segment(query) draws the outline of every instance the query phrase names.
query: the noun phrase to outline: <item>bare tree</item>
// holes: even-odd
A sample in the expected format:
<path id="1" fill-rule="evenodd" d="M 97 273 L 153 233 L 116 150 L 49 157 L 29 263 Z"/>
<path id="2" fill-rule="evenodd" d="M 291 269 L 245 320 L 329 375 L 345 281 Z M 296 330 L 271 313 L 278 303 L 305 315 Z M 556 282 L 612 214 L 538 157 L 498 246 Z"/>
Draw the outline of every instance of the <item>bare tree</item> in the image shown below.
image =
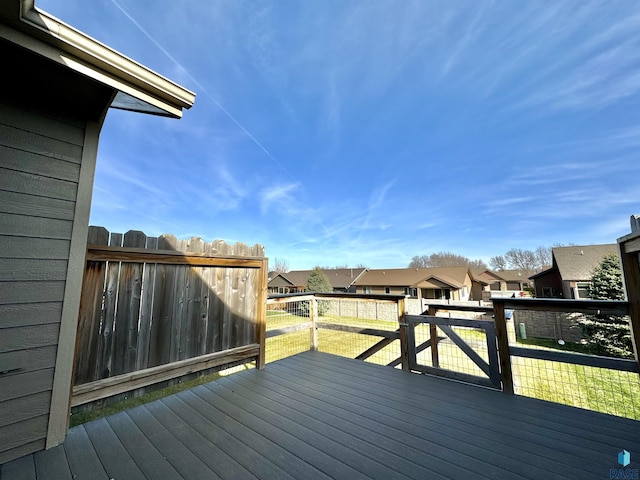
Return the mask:
<path id="1" fill-rule="evenodd" d="M 552 247 L 546 247 L 540 246 L 535 250 L 536 260 L 536 269 L 542 270 L 544 268 L 552 264 Z"/>
<path id="2" fill-rule="evenodd" d="M 514 248 L 509 250 L 505 253 L 505 257 L 509 265 L 514 269 L 528 271 L 536 270 L 537 264 L 536 255 L 534 251 L 530 250 L 516 249 Z"/>
<path id="3" fill-rule="evenodd" d="M 506 270 L 508 267 L 508 263 L 506 259 L 503 255 L 499 255 L 490 258 L 489 263 L 490 267 L 494 270 L 499 271 Z"/>
<path id="4" fill-rule="evenodd" d="M 278 257 L 274 258 L 274 265 L 272 269 L 272 271 L 274 271 L 280 273 L 285 273 L 289 272 L 289 267 L 288 262 L 286 259 L 276 258 Z"/>
<path id="5" fill-rule="evenodd" d="M 414 256 L 408 266 L 410 268 L 421 268 L 446 267 L 467 266 L 471 268 L 487 268 L 486 264 L 481 260 L 472 260 L 467 257 L 450 252 L 440 252 L 429 255 Z"/>
<path id="6" fill-rule="evenodd" d="M 513 269 L 527 271 L 538 271 L 552 264 L 552 247 L 539 246 L 534 250 L 529 250 L 514 248 L 510 249 L 503 255 L 499 255 L 491 258 L 490 263 L 491 267 L 495 270 Z"/>

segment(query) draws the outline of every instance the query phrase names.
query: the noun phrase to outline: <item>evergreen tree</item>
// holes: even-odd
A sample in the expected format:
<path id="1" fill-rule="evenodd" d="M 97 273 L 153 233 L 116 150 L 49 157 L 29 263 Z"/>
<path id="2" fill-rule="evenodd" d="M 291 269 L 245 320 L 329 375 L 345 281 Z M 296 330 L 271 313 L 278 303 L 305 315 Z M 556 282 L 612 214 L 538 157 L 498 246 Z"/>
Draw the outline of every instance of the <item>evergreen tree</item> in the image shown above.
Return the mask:
<path id="1" fill-rule="evenodd" d="M 616 315 L 600 314 L 585 316 L 580 322 L 588 344 L 592 345 L 595 354 L 625 358 L 633 358 L 633 352 L 628 317 Z M 617 255 L 612 254 L 606 256 L 593 272 L 589 293 L 590 298 L 597 300 L 624 300 L 624 294 L 621 269 Z"/>
<path id="2" fill-rule="evenodd" d="M 320 293 L 328 293 L 333 292 L 333 288 L 328 278 L 324 272 L 320 267 L 315 267 L 308 277 L 305 290 L 309 292 Z M 330 305 L 328 301 L 318 300 L 318 313 L 320 317 L 328 311 Z M 308 303 L 304 301 L 301 307 L 303 314 L 308 315 Z"/>
<path id="3" fill-rule="evenodd" d="M 322 269 L 315 267 L 308 277 L 306 287 L 306 291 L 320 293 L 328 293 L 333 291 L 333 288 L 328 278 Z"/>

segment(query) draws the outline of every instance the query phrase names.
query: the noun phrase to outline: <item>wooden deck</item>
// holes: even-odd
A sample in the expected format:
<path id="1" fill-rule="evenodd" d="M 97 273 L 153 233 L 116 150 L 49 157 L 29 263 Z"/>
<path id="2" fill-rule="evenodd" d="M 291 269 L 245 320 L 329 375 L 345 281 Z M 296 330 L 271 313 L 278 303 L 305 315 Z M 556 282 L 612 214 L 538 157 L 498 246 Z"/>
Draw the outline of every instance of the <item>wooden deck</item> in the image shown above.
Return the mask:
<path id="1" fill-rule="evenodd" d="M 621 468 L 616 461 L 619 450 L 631 451 L 631 468 L 638 468 L 640 457 L 640 422 L 582 410 L 430 377 L 315 352 L 307 352 L 268 365 L 263 371 L 249 370 L 70 430 L 64 445 L 0 466 L 0 480 L 53 479 L 231 479 L 248 478 L 317 479 L 399 478 L 502 479 L 608 479 L 610 469 Z"/>

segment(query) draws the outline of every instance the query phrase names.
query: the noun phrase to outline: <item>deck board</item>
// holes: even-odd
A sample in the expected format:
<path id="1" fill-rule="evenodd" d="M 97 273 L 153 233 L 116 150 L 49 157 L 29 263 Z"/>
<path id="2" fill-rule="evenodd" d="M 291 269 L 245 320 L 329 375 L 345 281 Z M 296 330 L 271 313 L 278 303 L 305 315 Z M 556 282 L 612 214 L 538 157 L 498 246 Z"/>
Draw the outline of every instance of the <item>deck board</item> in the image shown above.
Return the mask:
<path id="1" fill-rule="evenodd" d="M 64 447 L 70 469 L 75 480 L 108 480 L 112 478 L 107 475 L 83 425 L 70 429 L 65 441 Z"/>
<path id="2" fill-rule="evenodd" d="M 306 352 L 268 365 L 263 371 L 248 370 L 70 430 L 65 444 L 0 466 L 0 480 L 43 478 L 65 479 L 160 478 L 172 480 L 206 478 L 288 479 L 371 478 L 524 479 L 609 478 L 609 470 L 617 468 L 616 455 L 623 448 L 631 452 L 631 468 L 637 468 L 640 455 L 640 422 L 495 391 L 315 352 Z"/>
<path id="3" fill-rule="evenodd" d="M 554 451 L 559 448 L 564 452 L 571 455 L 582 455 L 586 458 L 581 467 L 587 471 L 596 466 L 589 461 L 591 450 L 587 447 L 598 448 L 602 444 L 579 438 L 580 446 L 570 443 L 577 441 L 575 436 L 551 431 L 517 418 L 506 424 L 501 422 L 503 411 L 498 411 L 493 415 L 478 415 L 476 411 L 470 412 L 468 408 L 459 408 L 452 402 L 431 402 L 428 409 L 423 408 L 425 400 L 431 398 L 424 392 L 412 398 L 403 398 L 394 393 L 397 389 L 390 385 L 380 391 L 371 391 L 365 392 L 391 400 L 385 404 L 376 403 L 365 398 L 360 400 L 355 394 L 349 392 L 348 382 L 353 382 L 353 374 L 347 374 L 343 377 L 332 372 L 330 376 L 323 372 L 314 371 L 309 368 L 291 373 L 291 369 L 284 370 L 274 365 L 275 372 L 271 372 L 270 382 L 281 383 L 286 379 L 294 383 L 303 373 L 307 374 L 299 385 L 309 383 L 311 378 L 320 391 L 331 386 L 333 398 L 319 397 L 322 401 L 335 405 L 337 399 L 359 403 L 356 407 L 358 416 L 365 417 L 374 411 L 388 419 L 394 418 L 407 423 L 399 428 L 405 432 L 411 432 L 427 441 L 440 441 L 432 437 L 423 436 L 412 423 L 414 419 L 419 418 L 421 426 L 431 425 L 431 430 L 440 432 L 445 426 L 450 432 L 437 435 L 450 436 L 454 443 L 453 448 L 472 452 L 471 448 L 482 446 L 486 441 L 509 450 L 516 441 L 522 449 L 535 456 L 530 456 L 527 463 L 527 469 L 540 465 L 545 469 L 552 468 L 552 472 L 559 473 L 564 469 L 565 461 L 553 461 Z M 552 439 L 559 442 L 552 447 L 548 446 Z M 486 458 L 485 454 L 480 450 L 480 458 Z M 359 385 L 355 390 L 361 392 L 363 387 Z M 393 414 L 404 411 L 403 416 Z M 575 468 L 570 464 L 571 471 Z"/>

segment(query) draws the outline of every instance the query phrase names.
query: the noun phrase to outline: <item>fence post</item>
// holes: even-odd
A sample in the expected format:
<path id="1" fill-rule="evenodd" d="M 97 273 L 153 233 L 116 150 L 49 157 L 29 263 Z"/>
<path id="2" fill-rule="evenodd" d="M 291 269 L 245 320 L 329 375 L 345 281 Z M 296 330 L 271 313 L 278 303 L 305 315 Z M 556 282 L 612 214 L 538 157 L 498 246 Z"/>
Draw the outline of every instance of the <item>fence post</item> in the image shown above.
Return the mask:
<path id="1" fill-rule="evenodd" d="M 430 336 L 430 346 L 432 361 L 432 366 L 435 368 L 440 368 L 439 361 L 438 342 L 437 325 L 431 323 L 429 324 Z M 428 310 L 428 316 L 436 316 L 437 309 L 434 305 L 429 305 Z"/>
<path id="2" fill-rule="evenodd" d="M 410 364 L 408 342 L 412 341 L 409 337 L 411 334 L 408 327 L 406 317 L 406 300 L 403 298 L 397 300 L 397 312 L 399 328 L 399 336 L 401 355 L 401 363 L 403 371 L 410 372 Z"/>
<path id="3" fill-rule="evenodd" d="M 504 303 L 492 298 L 494 310 L 494 317 L 498 350 L 502 387 L 503 393 L 513 394 L 514 392 L 511 358 L 507 330 Z"/>
<path id="4" fill-rule="evenodd" d="M 256 332 L 257 342 L 259 345 L 259 354 L 256 360 L 256 369 L 263 369 L 265 365 L 266 339 L 266 320 L 268 289 L 268 259 L 265 258 L 262 262 L 258 276 L 259 277 L 258 286 L 259 289 L 256 324 Z"/>
<path id="5" fill-rule="evenodd" d="M 318 337 L 316 324 L 318 315 L 318 299 L 314 296 L 310 301 L 310 307 L 309 311 L 310 317 L 310 350 L 317 351 L 318 347 Z"/>
<path id="6" fill-rule="evenodd" d="M 622 266 L 623 276 L 623 281 L 629 305 L 629 311 L 631 336 L 631 340 L 636 361 L 640 368 L 640 231 L 633 231 L 630 235 L 618 239 L 619 254 Z M 632 231 L 634 225 L 633 223 L 634 217 L 632 217 Z"/>

